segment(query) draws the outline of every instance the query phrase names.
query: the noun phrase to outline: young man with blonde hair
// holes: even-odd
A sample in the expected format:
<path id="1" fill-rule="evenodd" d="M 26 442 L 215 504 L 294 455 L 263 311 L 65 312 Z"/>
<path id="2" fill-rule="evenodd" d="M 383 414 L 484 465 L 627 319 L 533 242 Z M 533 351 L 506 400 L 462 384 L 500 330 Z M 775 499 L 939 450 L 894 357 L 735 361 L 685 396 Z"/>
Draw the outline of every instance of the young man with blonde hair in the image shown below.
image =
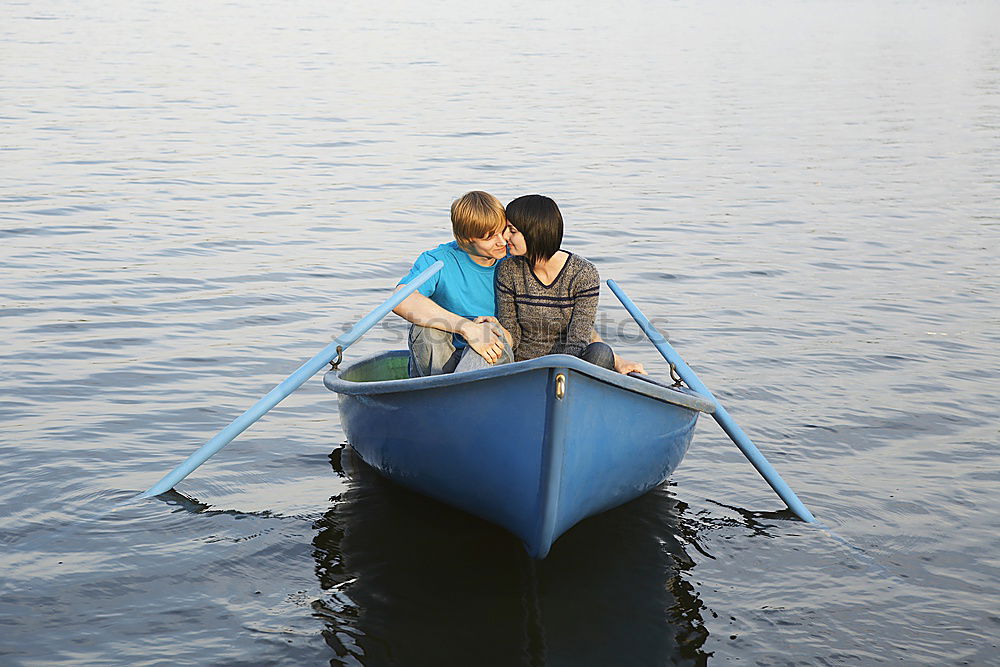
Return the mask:
<path id="1" fill-rule="evenodd" d="M 495 322 L 494 279 L 496 267 L 507 255 L 507 223 L 503 206 L 493 195 L 480 191 L 472 191 L 455 200 L 451 207 L 452 230 L 455 240 L 423 253 L 418 257 L 409 273 L 400 280 L 397 289 L 438 260 L 444 261 L 444 268 L 398 305 L 394 312 L 412 324 L 409 335 L 410 361 L 410 377 L 416 377 L 453 372 L 467 346 L 491 363 L 513 360 L 509 346 Z"/>

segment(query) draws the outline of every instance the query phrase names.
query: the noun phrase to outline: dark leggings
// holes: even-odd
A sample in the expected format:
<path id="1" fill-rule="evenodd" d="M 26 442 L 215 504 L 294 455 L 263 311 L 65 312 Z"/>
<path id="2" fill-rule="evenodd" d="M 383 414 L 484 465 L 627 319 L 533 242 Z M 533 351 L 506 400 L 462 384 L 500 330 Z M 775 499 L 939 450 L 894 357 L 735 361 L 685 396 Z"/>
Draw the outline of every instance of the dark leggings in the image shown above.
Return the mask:
<path id="1" fill-rule="evenodd" d="M 609 370 L 614 370 L 614 354 L 612 348 L 607 344 L 603 342 L 593 342 L 586 347 L 578 356 L 583 360 Z"/>

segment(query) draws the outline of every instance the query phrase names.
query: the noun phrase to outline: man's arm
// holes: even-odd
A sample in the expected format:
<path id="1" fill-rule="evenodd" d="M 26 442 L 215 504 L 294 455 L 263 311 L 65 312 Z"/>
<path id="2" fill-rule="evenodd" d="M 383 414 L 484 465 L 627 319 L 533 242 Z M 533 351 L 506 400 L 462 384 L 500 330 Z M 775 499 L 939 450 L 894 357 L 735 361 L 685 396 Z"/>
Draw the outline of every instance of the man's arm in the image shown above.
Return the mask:
<path id="1" fill-rule="evenodd" d="M 448 311 L 429 298 L 418 292 L 414 292 L 401 302 L 392 312 L 415 325 L 437 329 L 462 336 L 473 349 L 491 363 L 498 360 L 503 350 L 502 344 L 488 323 L 477 323 Z M 397 285 L 396 292 L 404 286 Z"/>
<path id="2" fill-rule="evenodd" d="M 648 374 L 641 363 L 631 361 L 623 358 L 614 353 L 614 366 L 616 371 L 620 373 L 625 374 L 632 372 L 637 372 L 641 374 Z M 594 329 L 591 334 L 591 338 L 590 342 L 604 342 L 598 332 Z"/>

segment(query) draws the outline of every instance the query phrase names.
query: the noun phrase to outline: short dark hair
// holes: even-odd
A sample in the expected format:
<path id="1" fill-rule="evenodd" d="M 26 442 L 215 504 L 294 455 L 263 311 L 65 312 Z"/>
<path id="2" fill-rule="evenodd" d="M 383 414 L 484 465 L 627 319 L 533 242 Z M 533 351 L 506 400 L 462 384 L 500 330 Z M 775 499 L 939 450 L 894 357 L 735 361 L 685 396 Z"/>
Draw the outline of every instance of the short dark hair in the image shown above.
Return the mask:
<path id="1" fill-rule="evenodd" d="M 550 259 L 560 248 L 563 234 L 563 221 L 559 208 L 551 198 L 537 194 L 518 197 L 509 203 L 506 208 L 507 221 L 523 234 L 526 244 L 525 258 L 533 264 L 537 261 Z"/>

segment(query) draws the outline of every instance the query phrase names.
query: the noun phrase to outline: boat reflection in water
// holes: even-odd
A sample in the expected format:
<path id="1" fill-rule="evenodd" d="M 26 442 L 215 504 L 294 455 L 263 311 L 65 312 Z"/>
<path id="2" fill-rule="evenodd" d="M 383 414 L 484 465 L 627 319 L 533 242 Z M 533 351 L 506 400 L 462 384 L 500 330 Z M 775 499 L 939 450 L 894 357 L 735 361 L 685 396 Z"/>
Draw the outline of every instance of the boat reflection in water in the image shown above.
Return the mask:
<path id="1" fill-rule="evenodd" d="M 337 655 L 330 664 L 401 665 L 589 665 L 705 664 L 709 655 L 701 650 L 708 634 L 701 617 L 704 606 L 687 580 L 694 563 L 685 550 L 685 543 L 694 544 L 694 533 L 680 522 L 685 505 L 674 498 L 664 485 L 625 505 L 581 522 L 556 543 L 545 561 L 530 560 L 519 541 L 501 528 L 385 481 L 346 446 L 330 454 L 335 471 L 350 478 L 348 488 L 317 523 L 314 541 L 317 574 L 326 595 L 312 606 L 327 625 L 324 636 Z"/>

